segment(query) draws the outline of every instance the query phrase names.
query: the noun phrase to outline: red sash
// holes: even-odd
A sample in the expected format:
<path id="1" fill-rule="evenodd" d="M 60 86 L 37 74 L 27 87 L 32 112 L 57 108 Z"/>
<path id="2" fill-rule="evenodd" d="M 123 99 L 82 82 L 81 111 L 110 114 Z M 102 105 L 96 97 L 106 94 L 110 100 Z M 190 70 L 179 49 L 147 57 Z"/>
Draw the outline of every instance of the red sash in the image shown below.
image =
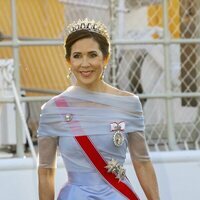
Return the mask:
<path id="1" fill-rule="evenodd" d="M 106 168 L 105 168 L 107 165 L 107 163 L 102 156 L 95 147 L 88 136 L 84 135 L 80 135 L 82 136 L 75 136 L 75 138 L 78 143 L 83 151 L 87 157 L 91 162 L 97 170 L 107 183 L 109 183 L 112 187 L 118 191 L 129 200 L 139 200 L 139 198 L 130 187 L 123 182 L 118 180 L 115 175 L 116 174 L 110 173 L 108 173 Z M 67 107 L 68 105 L 65 99 L 63 98 L 58 98 L 60 99 L 56 99 L 55 102 L 57 107 Z M 81 133 L 82 132 L 83 134 L 83 129 L 82 131 L 80 124 L 77 129 L 77 125 L 79 124 L 79 121 L 75 121 L 73 120 L 69 122 L 69 126 L 75 123 L 76 123 L 76 129 L 72 128 L 72 125 L 71 127 L 73 132 Z"/>

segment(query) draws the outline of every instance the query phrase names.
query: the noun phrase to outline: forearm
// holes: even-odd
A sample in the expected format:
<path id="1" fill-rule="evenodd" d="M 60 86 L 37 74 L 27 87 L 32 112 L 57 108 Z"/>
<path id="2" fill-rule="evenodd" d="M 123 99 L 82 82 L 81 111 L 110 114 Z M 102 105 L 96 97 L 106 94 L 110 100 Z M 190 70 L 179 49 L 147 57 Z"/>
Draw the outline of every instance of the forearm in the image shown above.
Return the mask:
<path id="1" fill-rule="evenodd" d="M 145 194 L 148 200 L 159 200 L 159 193 L 157 181 L 154 169 L 152 165 L 151 161 L 143 161 L 145 162 L 139 161 L 134 161 L 134 166 L 137 176 Z"/>
<path id="2" fill-rule="evenodd" d="M 55 169 L 53 168 L 47 168 L 49 169 L 43 168 L 38 168 L 38 175 L 39 189 L 39 200 L 54 200 L 55 193 L 54 189 L 54 185 Z"/>

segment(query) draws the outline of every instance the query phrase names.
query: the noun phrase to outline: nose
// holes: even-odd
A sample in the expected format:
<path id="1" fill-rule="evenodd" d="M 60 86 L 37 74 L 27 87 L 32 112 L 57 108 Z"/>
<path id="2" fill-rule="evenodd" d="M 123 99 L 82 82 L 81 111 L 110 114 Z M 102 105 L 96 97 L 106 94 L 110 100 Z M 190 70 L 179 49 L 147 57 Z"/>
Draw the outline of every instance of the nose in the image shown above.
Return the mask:
<path id="1" fill-rule="evenodd" d="M 85 57 L 87 56 L 83 57 L 81 65 L 81 67 L 89 67 L 89 61 L 87 57 Z"/>

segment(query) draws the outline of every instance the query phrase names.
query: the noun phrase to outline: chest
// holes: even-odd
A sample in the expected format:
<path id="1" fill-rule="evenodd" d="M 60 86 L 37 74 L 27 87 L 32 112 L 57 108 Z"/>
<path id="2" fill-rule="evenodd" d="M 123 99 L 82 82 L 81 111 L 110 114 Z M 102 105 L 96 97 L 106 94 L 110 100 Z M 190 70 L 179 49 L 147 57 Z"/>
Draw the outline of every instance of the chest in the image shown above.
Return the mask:
<path id="1" fill-rule="evenodd" d="M 124 141 L 122 145 L 120 146 L 119 147 L 114 144 L 113 139 L 114 134 L 112 133 L 108 134 L 98 135 L 92 135 L 88 136 L 98 151 L 103 154 L 115 154 L 122 155 L 126 154 L 127 146 L 128 143 L 126 134 L 124 134 Z M 59 137 L 59 148 L 60 152 L 65 154 L 69 156 L 73 156 L 75 155 L 82 154 L 82 151 L 79 145 L 75 139 L 74 137 Z"/>

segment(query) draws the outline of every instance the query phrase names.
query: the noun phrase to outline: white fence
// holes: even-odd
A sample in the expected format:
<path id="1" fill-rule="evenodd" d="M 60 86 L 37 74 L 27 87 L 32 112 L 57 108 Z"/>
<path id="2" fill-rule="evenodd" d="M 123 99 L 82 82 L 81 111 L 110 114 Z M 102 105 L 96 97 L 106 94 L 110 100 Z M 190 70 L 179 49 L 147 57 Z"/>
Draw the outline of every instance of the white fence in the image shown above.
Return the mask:
<path id="1" fill-rule="evenodd" d="M 152 160 L 155 168 L 158 180 L 159 187 L 161 198 L 161 200 L 198 200 L 200 195 L 199 185 L 200 175 L 199 170 L 200 172 L 200 151 L 180 151 L 178 152 L 175 151 L 171 152 L 157 152 L 151 153 Z M 20 158 L 14 158 L 10 159 L 0 159 L 0 199 L 10 200 L 14 200 L 18 199 L 23 200 L 34 200 L 38 199 L 37 173 L 35 167 L 33 160 L 29 158 L 24 159 Z M 131 161 L 127 154 L 126 168 L 128 176 L 137 193 L 142 200 L 146 200 L 136 177 L 132 168 Z M 58 166 L 56 176 L 56 195 L 59 191 L 64 184 L 67 180 L 67 175 L 63 164 L 60 158 L 58 161 Z"/>

